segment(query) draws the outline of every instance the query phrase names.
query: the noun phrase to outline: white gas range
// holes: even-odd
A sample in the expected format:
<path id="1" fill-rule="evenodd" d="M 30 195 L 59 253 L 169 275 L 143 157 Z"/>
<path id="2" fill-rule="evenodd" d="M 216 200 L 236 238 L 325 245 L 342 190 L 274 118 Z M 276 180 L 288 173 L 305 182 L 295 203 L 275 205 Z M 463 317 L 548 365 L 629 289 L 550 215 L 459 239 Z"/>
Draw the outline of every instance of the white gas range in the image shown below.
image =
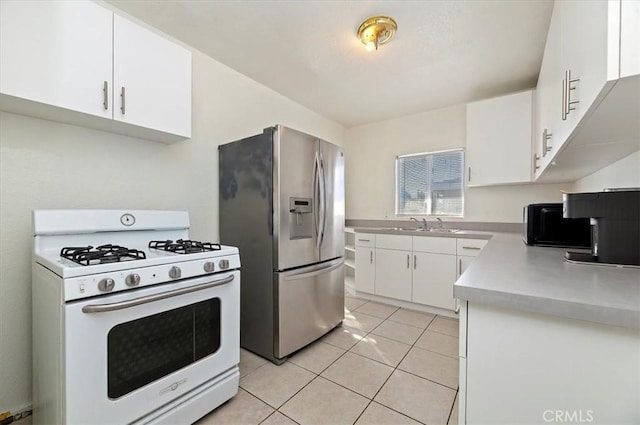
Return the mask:
<path id="1" fill-rule="evenodd" d="M 237 393 L 239 377 L 239 325 L 240 261 L 237 248 L 189 240 L 189 217 L 184 211 L 36 210 L 34 214 L 33 311 L 33 399 L 34 423 L 79 424 L 127 424 L 192 423 Z"/>

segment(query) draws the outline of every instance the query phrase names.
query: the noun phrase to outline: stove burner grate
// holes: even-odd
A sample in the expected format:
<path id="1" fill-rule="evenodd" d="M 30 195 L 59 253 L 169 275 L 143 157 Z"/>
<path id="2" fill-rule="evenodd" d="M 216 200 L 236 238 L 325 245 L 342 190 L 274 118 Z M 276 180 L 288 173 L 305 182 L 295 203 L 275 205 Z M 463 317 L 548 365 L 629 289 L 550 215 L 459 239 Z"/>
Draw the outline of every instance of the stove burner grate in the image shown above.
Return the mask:
<path id="1" fill-rule="evenodd" d="M 180 254 L 186 254 L 220 250 L 221 248 L 220 244 L 214 243 L 196 241 L 180 239 L 174 242 L 170 240 L 162 241 L 149 241 L 149 248 L 157 249 Z"/>
<path id="2" fill-rule="evenodd" d="M 62 248 L 60 253 L 61 257 L 65 258 L 85 266 L 143 259 L 147 258 L 143 251 L 110 244 L 95 247 L 91 246 L 79 247 L 66 247 Z"/>

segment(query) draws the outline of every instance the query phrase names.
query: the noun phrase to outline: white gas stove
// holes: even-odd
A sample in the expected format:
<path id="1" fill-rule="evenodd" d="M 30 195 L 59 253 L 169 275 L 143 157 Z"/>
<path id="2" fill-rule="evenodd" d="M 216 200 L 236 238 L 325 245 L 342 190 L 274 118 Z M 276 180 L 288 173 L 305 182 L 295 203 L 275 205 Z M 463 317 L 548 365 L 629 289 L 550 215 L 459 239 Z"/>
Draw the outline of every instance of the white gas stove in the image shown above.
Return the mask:
<path id="1" fill-rule="evenodd" d="M 34 216 L 33 311 L 34 343 L 34 423 L 96 424 L 127 423 L 191 423 L 236 394 L 238 388 L 240 259 L 237 248 L 212 243 L 189 240 L 189 220 L 187 212 L 172 211 L 72 210 L 35 210 Z"/>

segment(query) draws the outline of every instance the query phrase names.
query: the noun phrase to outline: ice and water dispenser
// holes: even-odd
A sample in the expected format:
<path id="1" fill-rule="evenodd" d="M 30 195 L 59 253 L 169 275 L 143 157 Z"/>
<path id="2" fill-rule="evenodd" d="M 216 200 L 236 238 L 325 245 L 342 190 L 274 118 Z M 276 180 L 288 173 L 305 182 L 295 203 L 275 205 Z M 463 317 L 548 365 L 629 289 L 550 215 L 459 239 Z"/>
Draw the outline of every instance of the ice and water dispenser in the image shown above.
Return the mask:
<path id="1" fill-rule="evenodd" d="M 312 202 L 311 198 L 289 197 L 290 205 L 289 209 L 290 215 L 290 239 L 294 239 L 313 238 L 313 227 Z"/>

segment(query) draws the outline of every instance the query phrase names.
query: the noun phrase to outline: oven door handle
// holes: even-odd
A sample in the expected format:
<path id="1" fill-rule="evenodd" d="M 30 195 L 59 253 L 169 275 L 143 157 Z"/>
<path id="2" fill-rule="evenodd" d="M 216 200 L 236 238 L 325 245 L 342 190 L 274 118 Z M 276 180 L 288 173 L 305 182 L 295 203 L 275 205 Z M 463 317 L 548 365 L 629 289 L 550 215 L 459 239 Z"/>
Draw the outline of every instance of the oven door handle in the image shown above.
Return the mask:
<path id="1" fill-rule="evenodd" d="M 224 278 L 191 287 L 174 290 L 162 293 L 136 298 L 131 300 L 107 304 L 87 305 L 82 307 L 82 311 L 85 313 L 95 313 L 115 311 L 120 310 L 169 298 L 194 292 L 226 284 L 234 280 L 235 276 L 233 274 Z"/>

